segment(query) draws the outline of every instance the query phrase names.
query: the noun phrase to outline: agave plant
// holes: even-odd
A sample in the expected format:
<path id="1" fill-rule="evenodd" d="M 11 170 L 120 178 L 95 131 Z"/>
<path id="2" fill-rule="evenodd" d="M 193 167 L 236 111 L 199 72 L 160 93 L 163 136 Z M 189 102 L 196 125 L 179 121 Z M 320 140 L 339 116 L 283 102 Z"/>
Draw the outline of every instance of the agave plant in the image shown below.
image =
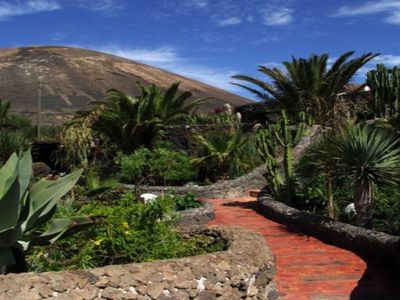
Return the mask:
<path id="1" fill-rule="evenodd" d="M 374 190 L 380 188 L 390 185 L 398 184 L 400 181 L 399 171 L 400 165 L 400 141 L 397 136 L 389 131 L 380 129 L 371 129 L 365 125 L 348 123 L 342 130 L 341 134 L 331 139 L 332 155 L 337 162 L 337 164 L 353 182 L 353 196 L 355 208 L 357 213 L 356 218 L 356 225 L 368 228 L 372 226 L 372 209 L 374 201 Z"/>
<path id="2" fill-rule="evenodd" d="M 26 266 L 24 254 L 30 247 L 52 243 L 92 223 L 89 218 L 78 217 L 72 218 L 53 218 L 59 200 L 73 187 L 83 171 L 79 170 L 57 180 L 53 181 L 43 179 L 35 184 L 28 190 L 29 185 L 32 173 L 32 161 L 30 151 L 29 151 L 20 156 L 14 153 L 0 170 L 0 210 L 1 214 L 0 225 L 0 274 L 5 274 L 9 272 L 17 272 L 26 271 Z M 43 227 L 48 228 L 43 230 Z"/>

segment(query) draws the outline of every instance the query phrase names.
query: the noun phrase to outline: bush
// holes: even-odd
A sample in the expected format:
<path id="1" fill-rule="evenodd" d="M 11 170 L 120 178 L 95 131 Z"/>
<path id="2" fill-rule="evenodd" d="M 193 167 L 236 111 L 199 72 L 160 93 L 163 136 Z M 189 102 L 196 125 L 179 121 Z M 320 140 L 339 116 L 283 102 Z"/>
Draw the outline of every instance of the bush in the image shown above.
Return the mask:
<path id="1" fill-rule="evenodd" d="M 134 202 L 130 194 L 111 205 L 97 202 L 85 205 L 79 210 L 79 214 L 98 216 L 98 224 L 86 231 L 70 237 L 57 245 L 41 248 L 31 253 L 29 260 L 32 270 L 39 271 L 91 268 L 112 264 L 122 264 L 134 262 L 144 262 L 202 254 L 213 251 L 223 250 L 225 245 L 209 236 L 200 235 L 187 238 L 181 237 L 174 225 L 175 220 L 174 205 L 171 197 L 159 198 L 153 204 L 145 204 Z"/>
<path id="2" fill-rule="evenodd" d="M 21 153 L 29 149 L 30 145 L 30 140 L 24 132 L 17 130 L 19 131 L 0 131 L 0 161 L 4 162 L 14 153 Z"/>
<path id="3" fill-rule="evenodd" d="M 182 153 L 165 148 L 157 148 L 152 151 L 146 148 L 142 148 L 129 155 L 120 154 L 117 160 L 120 170 L 118 175 L 121 181 L 129 183 L 162 184 L 179 184 L 188 182 L 196 178 L 196 173 L 191 163 L 190 157 Z"/>
<path id="4" fill-rule="evenodd" d="M 191 209 L 198 208 L 203 206 L 203 203 L 196 199 L 195 195 L 191 193 L 188 193 L 188 194 L 180 196 L 171 196 L 174 202 L 176 211 L 181 211 Z"/>

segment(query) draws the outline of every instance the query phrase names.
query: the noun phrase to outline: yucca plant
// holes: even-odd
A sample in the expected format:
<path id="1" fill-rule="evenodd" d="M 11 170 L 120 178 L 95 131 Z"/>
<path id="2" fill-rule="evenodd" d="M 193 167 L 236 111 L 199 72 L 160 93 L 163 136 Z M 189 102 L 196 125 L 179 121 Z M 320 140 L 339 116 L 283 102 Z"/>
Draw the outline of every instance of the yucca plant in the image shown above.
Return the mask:
<path id="1" fill-rule="evenodd" d="M 348 123 L 342 130 L 338 136 L 331 138 L 332 156 L 336 161 L 338 167 L 342 169 L 344 174 L 350 177 L 353 182 L 353 195 L 356 212 L 356 225 L 369 228 L 372 226 L 372 209 L 374 201 L 374 190 L 400 183 L 399 169 L 400 167 L 400 139 L 390 131 L 379 129 L 371 129 L 365 125 Z"/>
<path id="2" fill-rule="evenodd" d="M 59 201 L 75 184 L 82 172 L 81 170 L 76 171 L 66 176 L 54 181 L 42 179 L 35 184 L 29 189 L 28 188 L 32 174 L 32 161 L 30 151 L 19 156 L 14 153 L 0 170 L 0 211 L 1 215 L 0 224 L 0 274 L 5 274 L 9 272 L 17 272 L 26 271 L 26 265 L 24 257 L 24 253 L 31 247 L 38 245 L 44 245 L 52 243 L 70 234 L 75 231 L 91 224 L 91 219 L 82 217 L 68 218 L 52 218 L 55 212 Z"/>

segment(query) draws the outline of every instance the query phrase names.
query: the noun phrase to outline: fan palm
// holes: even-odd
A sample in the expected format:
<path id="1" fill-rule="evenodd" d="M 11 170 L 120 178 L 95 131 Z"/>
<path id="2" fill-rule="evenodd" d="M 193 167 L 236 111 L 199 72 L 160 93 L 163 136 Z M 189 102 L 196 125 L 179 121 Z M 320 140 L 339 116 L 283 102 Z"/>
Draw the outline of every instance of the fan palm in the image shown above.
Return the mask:
<path id="1" fill-rule="evenodd" d="M 193 160 L 194 163 L 199 164 L 203 162 L 206 162 L 211 165 L 215 162 L 219 174 L 220 174 L 224 177 L 228 176 L 229 170 L 234 167 L 237 159 L 241 159 L 237 156 L 248 140 L 248 138 L 241 130 L 234 130 L 230 131 L 227 131 L 223 133 L 219 131 L 210 133 L 206 136 L 198 135 L 193 137 L 197 143 L 197 144 L 203 147 L 206 154 Z"/>
<path id="2" fill-rule="evenodd" d="M 317 55 L 313 54 L 308 59 L 292 57 L 292 61 L 286 61 L 282 62 L 284 69 L 276 67 L 271 68 L 264 66 L 259 66 L 258 71 L 267 76 L 273 82 L 269 83 L 251 76 L 241 75 L 232 76 L 235 79 L 246 82 L 256 86 L 253 87 L 238 83 L 232 83 L 251 92 L 261 99 L 285 109 L 289 112 L 300 110 L 305 111 L 311 115 L 318 122 L 324 124 L 329 120 L 333 119 L 336 105 L 341 104 L 337 101 L 343 99 L 338 96 L 345 91 L 345 86 L 349 84 L 358 70 L 367 63 L 379 54 L 368 53 L 358 58 L 349 59 L 355 52 L 351 51 L 343 54 L 328 69 L 329 61 L 329 54 Z"/>
<path id="3" fill-rule="evenodd" d="M 400 140 L 390 132 L 377 129 L 372 129 L 364 125 L 348 123 L 339 135 L 331 139 L 333 150 L 333 156 L 337 163 L 353 181 L 353 193 L 355 208 L 357 213 L 356 220 L 357 225 L 364 227 L 371 227 L 372 223 L 372 208 L 374 200 L 374 189 L 398 183 L 400 182 L 399 172 L 400 162 L 400 150 L 399 146 Z"/>

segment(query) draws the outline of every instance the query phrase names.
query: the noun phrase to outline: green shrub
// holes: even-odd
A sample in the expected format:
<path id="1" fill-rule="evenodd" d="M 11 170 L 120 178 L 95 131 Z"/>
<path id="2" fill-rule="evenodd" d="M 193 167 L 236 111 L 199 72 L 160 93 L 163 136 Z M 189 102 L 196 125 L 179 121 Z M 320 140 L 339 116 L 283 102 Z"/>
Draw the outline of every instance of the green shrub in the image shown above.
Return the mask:
<path id="1" fill-rule="evenodd" d="M 375 204 L 373 210 L 373 229 L 394 235 L 400 235 L 400 187 L 398 186 L 383 190 L 377 191 L 376 195 Z"/>
<path id="2" fill-rule="evenodd" d="M 69 238 L 60 244 L 38 249 L 30 255 L 29 260 L 32 270 L 40 271 L 74 269 L 95 267 L 112 264 L 121 264 L 133 262 L 142 262 L 181 257 L 206 253 L 212 251 L 224 250 L 225 245 L 208 236 L 196 236 L 189 238 L 183 238 L 174 226 L 175 219 L 174 204 L 171 197 L 159 198 L 153 204 L 144 204 L 133 201 L 132 193 L 111 205 L 97 202 L 85 205 L 79 210 L 79 214 L 98 216 L 98 224 L 83 232 Z"/>
<path id="3" fill-rule="evenodd" d="M 0 161 L 4 162 L 14 153 L 21 153 L 29 149 L 30 145 L 30 141 L 26 134 L 22 131 L 0 131 Z"/>
<path id="4" fill-rule="evenodd" d="M 157 148 L 153 150 L 150 150 L 146 148 L 142 148 L 129 155 L 120 154 L 118 158 L 118 165 L 120 166 L 119 177 L 123 182 L 133 183 L 160 184 L 178 184 L 187 182 L 195 179 L 196 175 L 189 156 L 182 153 L 165 148 Z"/>
<path id="5" fill-rule="evenodd" d="M 196 208 L 202 207 L 203 205 L 202 201 L 197 200 L 194 194 L 192 193 L 188 193 L 188 194 L 180 196 L 179 195 L 173 196 L 171 196 L 175 204 L 175 209 L 178 211 L 186 210 Z"/>

